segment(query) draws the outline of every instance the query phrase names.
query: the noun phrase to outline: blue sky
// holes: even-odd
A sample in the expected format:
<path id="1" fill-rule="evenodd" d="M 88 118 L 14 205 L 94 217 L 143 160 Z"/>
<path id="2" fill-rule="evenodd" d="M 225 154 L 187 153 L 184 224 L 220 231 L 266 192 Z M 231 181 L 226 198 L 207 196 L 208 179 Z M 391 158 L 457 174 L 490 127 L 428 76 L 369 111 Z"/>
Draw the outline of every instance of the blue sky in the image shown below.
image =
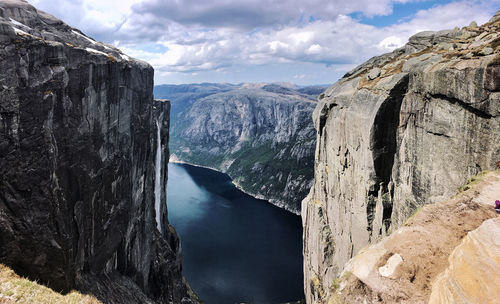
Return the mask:
<path id="1" fill-rule="evenodd" d="M 155 68 L 155 84 L 211 82 L 292 82 L 301 85 L 333 83 L 345 73 L 369 58 L 392 50 L 403 45 L 411 35 L 424 30 L 439 30 L 467 26 L 472 20 L 482 25 L 500 8 L 500 0 L 307 0 L 129 0 L 27 0 L 33 5 L 52 14 L 96 39 L 117 46 L 131 56 L 147 61 Z"/>
<path id="2" fill-rule="evenodd" d="M 450 0 L 434 1 L 427 1 L 396 2 L 392 5 L 392 13 L 389 14 L 372 16 L 369 17 L 358 12 L 350 14 L 350 16 L 362 23 L 372 25 L 380 28 L 406 22 L 410 20 L 414 17 L 417 12 L 422 11 L 429 10 L 437 6 L 444 6 L 455 1 Z"/>

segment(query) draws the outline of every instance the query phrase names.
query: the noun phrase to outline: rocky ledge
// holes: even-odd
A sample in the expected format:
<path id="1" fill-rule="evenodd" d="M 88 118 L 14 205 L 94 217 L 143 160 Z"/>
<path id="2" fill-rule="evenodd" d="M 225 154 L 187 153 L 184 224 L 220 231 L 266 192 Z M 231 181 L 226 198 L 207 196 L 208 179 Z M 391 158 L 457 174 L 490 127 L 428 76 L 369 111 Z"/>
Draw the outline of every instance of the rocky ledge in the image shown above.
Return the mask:
<path id="1" fill-rule="evenodd" d="M 304 232 L 305 290 L 307 303 L 327 303 L 331 287 L 347 261 L 368 244 L 376 242 L 398 228 L 422 205 L 445 200 L 456 192 L 459 186 L 464 184 L 468 177 L 484 170 L 493 170 L 500 165 L 500 12 L 487 23 L 479 27 L 474 23 L 467 27 L 437 32 L 425 32 L 414 35 L 405 46 L 388 54 L 372 58 L 349 73 L 322 94 L 313 115 L 317 136 L 315 163 L 315 183 L 302 205 Z"/>
<path id="2" fill-rule="evenodd" d="M 500 221 L 492 207 L 493 197 L 500 195 L 500 169 L 496 172 L 482 173 L 466 190 L 447 201 L 428 205 L 418 210 L 404 225 L 382 241 L 364 249 L 348 262 L 339 278 L 333 282 L 330 292 L 329 304 L 346 303 L 495 303 L 500 296 L 498 272 L 500 268 Z"/>
<path id="3" fill-rule="evenodd" d="M 153 69 L 146 63 L 130 58 L 114 47 L 95 41 L 78 30 L 20 0 L 0 1 L 0 260 L 19 274 L 47 285 L 57 291 L 67 292 L 73 289 L 93 294 L 106 303 L 190 303 L 194 301 L 182 277 L 179 241 L 174 230 L 167 221 L 165 200 L 166 166 L 168 150 L 169 103 L 153 100 Z"/>
<path id="4" fill-rule="evenodd" d="M 486 221 L 478 228 L 467 235 L 460 244 L 452 253 L 449 258 L 449 265 L 447 269 L 438 276 L 432 287 L 432 291 L 428 304 L 449 303 L 496 303 L 500 297 L 500 291 L 498 287 L 500 283 L 500 277 L 498 274 L 500 270 L 500 261 L 499 257 L 500 247 L 500 218 L 498 217 Z"/>

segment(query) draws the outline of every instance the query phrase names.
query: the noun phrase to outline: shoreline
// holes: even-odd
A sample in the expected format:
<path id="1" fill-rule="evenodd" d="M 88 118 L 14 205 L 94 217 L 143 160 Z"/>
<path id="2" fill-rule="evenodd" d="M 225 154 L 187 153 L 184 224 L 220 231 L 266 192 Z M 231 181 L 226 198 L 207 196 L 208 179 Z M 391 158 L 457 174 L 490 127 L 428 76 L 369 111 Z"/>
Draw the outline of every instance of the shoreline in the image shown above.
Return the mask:
<path id="1" fill-rule="evenodd" d="M 270 200 L 265 198 L 259 194 L 253 194 L 244 190 L 244 189 L 231 178 L 231 181 L 234 186 L 235 184 L 235 187 L 244 193 L 253 197 L 257 199 L 265 201 L 270 204 L 279 208 L 285 210 L 290 213 L 300 216 L 301 216 L 301 214 L 297 212 L 297 213 L 287 208 L 283 205 L 279 205 L 279 204 L 274 202 Z"/>
<path id="2" fill-rule="evenodd" d="M 264 201 L 276 207 L 298 216 L 301 216 L 300 211 L 296 212 L 289 209 L 285 207 L 284 203 L 279 203 L 279 204 L 268 199 L 259 194 L 254 194 L 249 192 L 245 190 L 237 183 L 235 181 L 230 175 L 216 168 L 200 165 L 187 162 L 180 160 L 170 160 L 169 158 L 169 163 L 180 164 L 184 164 L 192 166 L 197 167 L 208 169 L 227 175 L 231 180 L 231 182 L 237 189 L 250 196 L 256 199 Z"/>
<path id="3" fill-rule="evenodd" d="M 180 164 L 184 164 L 196 167 L 208 169 L 224 174 L 228 176 L 232 179 L 227 173 L 223 172 L 218 169 L 211 167 L 195 164 L 193 164 L 188 162 L 177 160 L 169 160 L 168 164 L 169 163 Z"/>

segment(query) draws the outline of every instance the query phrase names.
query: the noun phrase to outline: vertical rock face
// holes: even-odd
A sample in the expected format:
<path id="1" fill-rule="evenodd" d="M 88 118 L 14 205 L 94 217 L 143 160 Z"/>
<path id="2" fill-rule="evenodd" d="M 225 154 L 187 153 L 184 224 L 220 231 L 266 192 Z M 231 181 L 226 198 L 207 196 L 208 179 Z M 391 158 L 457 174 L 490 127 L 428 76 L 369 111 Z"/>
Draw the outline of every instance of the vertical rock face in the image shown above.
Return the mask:
<path id="1" fill-rule="evenodd" d="M 482 170 L 494 169 L 500 160 L 500 85 L 498 78 L 500 67 L 500 21 L 493 19 L 483 26 L 436 32 L 423 32 L 412 37 L 406 46 L 391 53 L 373 58 L 349 73 L 322 94 L 313 115 L 317 136 L 315 163 L 315 183 L 301 207 L 304 227 L 305 290 L 307 303 L 324 303 L 329 297 L 329 291 L 343 265 L 364 246 L 379 239 L 398 227 L 422 204 L 436 202 L 450 196 L 471 176 Z"/>
<path id="2" fill-rule="evenodd" d="M 67 291 L 74 288 L 94 293 L 105 302 L 133 303 L 158 301 L 191 302 L 182 277 L 178 238 L 174 230 L 168 225 L 165 204 L 157 204 L 166 200 L 169 109 L 169 102 L 153 101 L 153 70 L 148 64 L 129 58 L 113 47 L 96 42 L 48 14 L 37 10 L 24 1 L 0 1 L 0 262 L 12 267 L 17 273 L 42 282 L 57 290 Z"/>

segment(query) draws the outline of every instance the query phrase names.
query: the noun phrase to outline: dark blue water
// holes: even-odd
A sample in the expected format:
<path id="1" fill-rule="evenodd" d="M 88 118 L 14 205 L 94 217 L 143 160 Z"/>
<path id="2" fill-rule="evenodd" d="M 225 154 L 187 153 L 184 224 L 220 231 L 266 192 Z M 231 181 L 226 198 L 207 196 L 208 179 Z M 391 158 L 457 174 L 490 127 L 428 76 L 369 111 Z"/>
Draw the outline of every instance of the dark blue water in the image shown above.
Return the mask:
<path id="1" fill-rule="evenodd" d="M 264 304 L 274 304 L 303 299 L 302 238 L 301 218 L 263 201 L 251 197 L 235 188 L 228 176 L 208 169 L 178 164 L 168 164 L 168 205 L 170 222 L 176 229 L 181 238 L 182 250 L 184 258 L 184 274 L 196 294 L 207 304 L 230 304 L 242 302 Z"/>

